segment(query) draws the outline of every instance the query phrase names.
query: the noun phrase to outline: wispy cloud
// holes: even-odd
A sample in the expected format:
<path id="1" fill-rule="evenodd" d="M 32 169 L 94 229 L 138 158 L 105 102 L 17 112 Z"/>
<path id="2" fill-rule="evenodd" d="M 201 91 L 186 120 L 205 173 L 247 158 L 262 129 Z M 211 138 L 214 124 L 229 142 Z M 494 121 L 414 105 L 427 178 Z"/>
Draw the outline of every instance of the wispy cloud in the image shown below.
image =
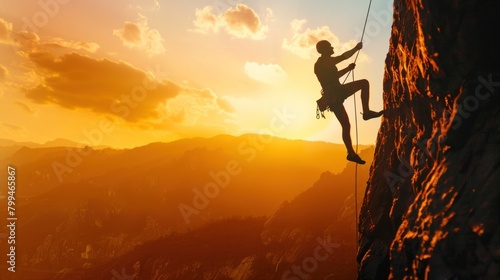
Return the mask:
<path id="1" fill-rule="evenodd" d="M 94 53 L 98 50 L 99 46 L 97 43 L 81 41 L 69 41 L 59 38 L 55 38 L 43 43 L 43 44 L 48 47 L 59 48 L 66 48 L 76 50 L 84 50 L 91 53 Z"/>
<path id="2" fill-rule="evenodd" d="M 30 114 L 34 114 L 38 112 L 29 105 L 21 101 L 17 101 L 13 103 L 25 111 Z"/>
<path id="3" fill-rule="evenodd" d="M 26 128 L 21 126 L 9 123 L 0 123 L 0 130 L 2 133 L 2 135 L 17 136 L 22 135 L 24 136 L 28 134 L 28 132 Z"/>
<path id="4" fill-rule="evenodd" d="M 3 79 L 5 79 L 6 75 L 7 77 L 8 71 L 4 66 L 0 65 L 0 81 L 1 83 Z"/>
<path id="5" fill-rule="evenodd" d="M 35 33 L 27 31 L 14 31 L 12 23 L 10 23 L 1 18 L 0 19 L 0 43 L 13 45 L 20 51 L 27 53 L 40 49 L 45 48 L 69 50 L 77 51 L 82 50 L 92 53 L 95 53 L 100 47 L 96 42 L 76 41 L 67 40 L 60 38 L 55 38 L 49 39 L 43 42 L 40 41 L 40 37 Z"/>
<path id="6" fill-rule="evenodd" d="M 10 23 L 1 18 L 0 19 L 0 43 L 5 43 L 10 42 L 10 34 L 12 31 L 12 23 Z"/>
<path id="7" fill-rule="evenodd" d="M 153 6 L 152 10 L 155 11 L 157 11 L 161 9 L 161 7 L 159 1 L 160 0 L 153 0 Z"/>
<path id="8" fill-rule="evenodd" d="M 3 86 L 5 82 L 6 78 L 8 74 L 8 71 L 4 66 L 0 65 L 0 97 L 4 96 L 3 95 Z"/>

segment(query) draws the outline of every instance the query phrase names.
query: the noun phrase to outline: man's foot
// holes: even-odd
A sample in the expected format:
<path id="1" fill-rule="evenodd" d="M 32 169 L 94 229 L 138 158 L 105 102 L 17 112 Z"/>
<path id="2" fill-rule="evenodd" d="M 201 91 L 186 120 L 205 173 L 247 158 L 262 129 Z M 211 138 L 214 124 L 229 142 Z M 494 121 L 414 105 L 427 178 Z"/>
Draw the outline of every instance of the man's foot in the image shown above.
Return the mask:
<path id="1" fill-rule="evenodd" d="M 354 153 L 355 154 L 348 154 L 347 156 L 347 160 L 350 161 L 355 162 L 359 164 L 363 164 L 367 163 L 358 156 L 360 155 L 358 155 Z"/>
<path id="2" fill-rule="evenodd" d="M 370 109 L 370 111 L 363 113 L 363 118 L 364 120 L 368 120 L 374 118 L 376 118 L 382 116 L 384 114 L 384 110 L 378 112 L 372 111 Z"/>

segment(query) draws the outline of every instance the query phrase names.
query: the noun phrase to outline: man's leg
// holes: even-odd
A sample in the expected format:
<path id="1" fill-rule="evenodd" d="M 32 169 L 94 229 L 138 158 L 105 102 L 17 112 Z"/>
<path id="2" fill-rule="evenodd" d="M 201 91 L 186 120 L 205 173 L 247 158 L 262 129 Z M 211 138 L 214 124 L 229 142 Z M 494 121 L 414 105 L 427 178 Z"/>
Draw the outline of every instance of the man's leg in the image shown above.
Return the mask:
<path id="1" fill-rule="evenodd" d="M 383 113 L 383 111 L 377 112 L 370 110 L 369 105 L 369 82 L 365 78 L 361 80 L 357 80 L 349 83 L 344 84 L 344 88 L 346 91 L 348 97 L 352 95 L 357 91 L 361 90 L 361 98 L 363 110 L 363 119 L 367 120 L 373 118 L 380 117 Z"/>
<path id="2" fill-rule="evenodd" d="M 344 84 L 344 89 L 346 90 L 347 96 L 348 97 L 352 95 L 356 92 L 360 90 L 361 90 L 361 98 L 362 102 L 363 112 L 367 112 L 370 111 L 369 106 L 369 82 L 365 79 L 361 79 L 363 80 L 358 80 Z"/>
<path id="3" fill-rule="evenodd" d="M 350 133 L 350 124 L 348 116 L 343 104 L 340 104 L 332 108 L 331 108 L 340 123 L 342 127 L 342 138 L 348 152 L 347 160 L 352 161 L 362 164 L 366 163 L 356 154 L 353 148 Z"/>

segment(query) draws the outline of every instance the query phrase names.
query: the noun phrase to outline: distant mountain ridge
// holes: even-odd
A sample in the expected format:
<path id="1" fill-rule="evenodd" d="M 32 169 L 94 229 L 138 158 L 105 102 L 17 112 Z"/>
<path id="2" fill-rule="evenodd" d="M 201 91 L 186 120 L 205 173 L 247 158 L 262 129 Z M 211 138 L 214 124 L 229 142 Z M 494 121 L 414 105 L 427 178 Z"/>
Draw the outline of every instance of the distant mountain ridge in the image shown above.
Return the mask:
<path id="1" fill-rule="evenodd" d="M 0 139 L 0 147 L 19 146 L 27 147 L 32 148 L 53 147 L 80 147 L 85 145 L 73 141 L 62 138 L 58 138 L 53 140 L 45 142 L 46 143 L 40 144 L 42 143 L 28 142 L 20 142 L 8 139 Z"/>
<path id="2" fill-rule="evenodd" d="M 74 148 L 87 146 L 87 144 L 81 143 L 66 139 L 62 138 L 56 138 L 56 139 L 48 141 L 44 143 L 38 143 L 29 141 L 19 142 L 14 140 L 6 139 L 0 139 L 0 147 L 18 147 L 39 148 L 62 147 L 74 147 Z M 99 149 L 110 148 L 109 146 L 103 145 L 99 145 L 97 146 L 91 146 L 95 149 Z"/>
<path id="3" fill-rule="evenodd" d="M 63 147 L 76 148 L 85 147 L 85 144 L 80 143 L 72 141 L 67 139 L 62 138 L 58 138 L 50 141 L 48 141 L 42 144 L 33 142 L 20 142 L 8 139 L 0 139 L 0 160 L 11 156 L 22 148 L 24 147 L 33 149 L 38 148 L 48 148 Z M 91 147 L 97 149 L 104 149 L 109 147 L 102 145 Z"/>
<path id="4" fill-rule="evenodd" d="M 314 184 L 323 172 L 339 173 L 346 167 L 345 146 L 337 144 L 291 140 L 253 134 L 238 136 L 221 135 L 210 138 L 198 138 L 184 139 L 168 143 L 155 143 L 132 149 L 123 150 L 61 147 L 39 148 L 23 147 L 10 156 L 0 159 L 0 165 L 14 165 L 18 172 L 16 205 L 23 211 L 18 228 L 18 237 L 24 241 L 19 246 L 19 266 L 29 268 L 34 271 L 50 267 L 52 272 L 92 264 L 98 264 L 125 254 L 143 243 L 180 232 L 190 232 L 218 220 L 234 217 L 270 217 L 284 201 L 293 199 Z M 25 279 L 47 279 L 33 273 Z M 184 214 L 180 210 L 182 204 L 192 209 Z M 5 174 L 0 174 L 0 180 L 6 180 Z"/>
<path id="5" fill-rule="evenodd" d="M 94 279 L 103 280 L 118 275 L 135 279 L 264 279 L 274 280 L 287 279 L 356 279 L 356 262 L 354 185 L 355 165 L 350 162 L 340 174 L 333 174 L 325 171 L 312 186 L 290 201 L 285 201 L 271 217 L 246 217 L 223 219 L 189 232 L 170 235 L 138 246 L 128 253 L 101 265 L 87 270 L 68 271 L 60 274 L 60 279 L 70 279 L 71 272 L 82 274 L 80 280 Z M 358 201 L 361 202 L 374 149 L 370 148 L 361 151 L 361 156 L 367 159 L 367 165 L 358 166 Z"/>

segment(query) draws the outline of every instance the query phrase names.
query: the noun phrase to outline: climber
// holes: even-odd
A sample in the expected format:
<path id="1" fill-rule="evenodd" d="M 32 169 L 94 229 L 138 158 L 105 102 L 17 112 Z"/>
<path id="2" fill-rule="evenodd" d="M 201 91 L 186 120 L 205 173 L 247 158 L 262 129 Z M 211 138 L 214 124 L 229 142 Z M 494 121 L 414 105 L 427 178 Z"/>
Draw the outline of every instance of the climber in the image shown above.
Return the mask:
<path id="1" fill-rule="evenodd" d="M 377 112 L 369 110 L 369 83 L 366 79 L 358 80 L 345 84 L 341 84 L 339 80 L 340 78 L 355 68 L 355 64 L 351 63 L 348 67 L 339 71 L 335 65 L 349 58 L 362 48 L 362 42 L 358 43 L 355 47 L 339 56 L 331 56 L 335 53 L 331 43 L 325 40 L 321 40 L 316 45 L 316 50 L 321 54 L 314 66 L 314 71 L 321 85 L 323 92 L 322 99 L 326 100 L 326 104 L 335 115 L 342 126 L 342 137 L 348 153 L 347 160 L 361 164 L 365 164 L 365 161 L 360 158 L 353 149 L 350 133 L 350 125 L 348 116 L 343 104 L 344 100 L 361 89 L 361 95 L 363 111 L 363 119 L 366 120 L 379 117 L 384 114 L 384 110 Z"/>

